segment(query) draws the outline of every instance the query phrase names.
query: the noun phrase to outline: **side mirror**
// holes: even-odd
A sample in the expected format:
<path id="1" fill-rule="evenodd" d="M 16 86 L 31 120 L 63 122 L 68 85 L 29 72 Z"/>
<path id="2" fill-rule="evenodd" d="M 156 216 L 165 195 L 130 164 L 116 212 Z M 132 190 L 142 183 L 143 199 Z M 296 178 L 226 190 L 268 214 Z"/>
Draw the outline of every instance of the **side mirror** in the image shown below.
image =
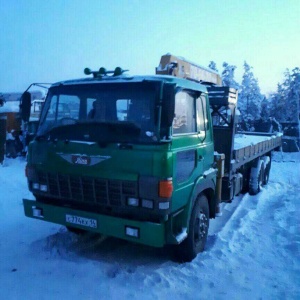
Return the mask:
<path id="1" fill-rule="evenodd" d="M 175 103 L 175 85 L 171 84 L 165 84 L 163 94 L 164 100 L 163 98 L 162 108 L 162 112 L 161 127 L 171 127 L 173 122 L 174 117 Z"/>
<path id="2" fill-rule="evenodd" d="M 30 117 L 31 107 L 31 96 L 30 92 L 26 91 L 22 94 L 21 98 L 20 109 L 21 113 L 21 117 L 24 122 L 28 122 Z"/>

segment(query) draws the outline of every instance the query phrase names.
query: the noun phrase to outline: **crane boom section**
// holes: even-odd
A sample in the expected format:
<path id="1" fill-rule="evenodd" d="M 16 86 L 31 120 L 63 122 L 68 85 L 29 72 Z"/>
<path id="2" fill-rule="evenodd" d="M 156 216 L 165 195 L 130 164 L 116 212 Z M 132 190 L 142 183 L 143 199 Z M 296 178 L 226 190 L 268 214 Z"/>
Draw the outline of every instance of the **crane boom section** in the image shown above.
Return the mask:
<path id="1" fill-rule="evenodd" d="M 161 57 L 160 63 L 156 70 L 156 74 L 166 75 L 170 75 L 195 81 L 219 85 L 222 85 L 222 80 L 220 75 L 215 71 L 209 68 L 204 67 L 191 62 L 187 60 L 182 57 L 176 56 L 170 54 L 166 54 Z"/>

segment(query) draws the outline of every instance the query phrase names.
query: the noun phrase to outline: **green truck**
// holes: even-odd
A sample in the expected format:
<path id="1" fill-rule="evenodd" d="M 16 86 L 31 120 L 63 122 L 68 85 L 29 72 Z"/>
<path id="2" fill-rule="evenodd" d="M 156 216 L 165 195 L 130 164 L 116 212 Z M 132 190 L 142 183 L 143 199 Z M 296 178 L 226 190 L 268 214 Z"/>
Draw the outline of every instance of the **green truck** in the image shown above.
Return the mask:
<path id="1" fill-rule="evenodd" d="M 126 76 L 120 67 L 110 72 L 101 67 L 99 71 L 85 70 L 85 74 L 94 76 L 82 79 L 59 82 L 50 87 L 41 115 L 36 136 L 29 146 L 27 158 L 26 174 L 29 188 L 37 200 L 23 200 L 25 215 L 32 218 L 64 225 L 71 231 L 89 231 L 155 247 L 174 245 L 174 252 L 180 261 L 191 261 L 204 248 L 208 233 L 209 219 L 218 215 L 221 202 L 229 202 L 241 191 L 256 194 L 262 185 L 267 183 L 271 164 L 271 152 L 281 145 L 281 136 L 267 136 L 258 143 L 234 149 L 234 139 L 237 119 L 236 114 L 237 92 L 233 89 L 216 85 L 220 79 L 217 74 L 209 70 L 210 80 L 200 84 L 198 67 L 183 59 L 169 55 L 162 57 L 160 65 L 153 76 Z M 192 69 L 198 74 L 196 79 L 192 78 Z"/>

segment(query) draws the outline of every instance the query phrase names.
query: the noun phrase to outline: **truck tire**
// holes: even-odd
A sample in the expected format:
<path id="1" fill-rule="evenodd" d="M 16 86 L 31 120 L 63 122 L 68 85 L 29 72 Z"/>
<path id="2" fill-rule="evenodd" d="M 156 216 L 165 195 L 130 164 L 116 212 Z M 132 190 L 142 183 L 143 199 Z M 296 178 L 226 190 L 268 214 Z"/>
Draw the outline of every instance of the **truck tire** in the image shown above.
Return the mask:
<path id="1" fill-rule="evenodd" d="M 263 156 L 264 166 L 264 172 L 263 176 L 262 185 L 267 185 L 269 180 L 269 176 L 271 167 L 271 160 L 269 156 L 265 156 L 264 158 Z"/>
<path id="2" fill-rule="evenodd" d="M 208 233 L 209 223 L 209 206 L 207 197 L 205 195 L 201 194 L 195 202 L 192 212 L 189 224 L 189 230 L 187 238 L 180 244 L 176 246 L 175 254 L 178 261 L 183 262 L 190 262 L 196 257 L 198 253 L 203 251 L 206 243 Z"/>
<path id="3" fill-rule="evenodd" d="M 249 192 L 249 181 L 251 168 L 244 167 L 241 171 L 243 176 L 243 186 L 241 192 L 243 194 L 245 194 Z"/>
<path id="4" fill-rule="evenodd" d="M 263 185 L 264 168 L 264 164 L 263 160 L 259 160 L 259 161 L 256 167 L 252 167 L 250 172 L 249 187 L 249 194 L 251 195 L 255 195 L 259 193 L 261 189 L 262 183 Z"/>

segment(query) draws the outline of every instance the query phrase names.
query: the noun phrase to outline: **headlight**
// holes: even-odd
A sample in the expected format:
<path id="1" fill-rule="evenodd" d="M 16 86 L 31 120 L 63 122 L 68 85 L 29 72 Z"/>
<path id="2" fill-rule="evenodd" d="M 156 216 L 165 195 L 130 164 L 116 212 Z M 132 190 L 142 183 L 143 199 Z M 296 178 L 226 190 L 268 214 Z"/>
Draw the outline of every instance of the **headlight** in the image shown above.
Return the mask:
<path id="1" fill-rule="evenodd" d="M 142 199 L 142 207 L 146 208 L 153 209 L 154 205 L 153 200 Z"/>
<path id="2" fill-rule="evenodd" d="M 136 207 L 139 206 L 139 199 L 130 197 L 131 198 L 127 198 L 127 205 Z"/>
<path id="3" fill-rule="evenodd" d="M 40 190 L 43 192 L 47 192 L 48 190 L 48 189 L 47 185 L 45 185 L 41 184 L 40 186 Z"/>
<path id="4" fill-rule="evenodd" d="M 40 187 L 39 183 L 33 183 L 32 186 L 33 189 L 38 190 L 40 189 Z"/>
<path id="5" fill-rule="evenodd" d="M 126 235 L 137 238 L 139 238 L 139 229 L 137 228 L 126 226 L 125 227 L 125 231 Z"/>
<path id="6" fill-rule="evenodd" d="M 159 209 L 164 210 L 165 210 L 169 209 L 170 205 L 170 202 L 160 202 L 159 205 Z"/>

